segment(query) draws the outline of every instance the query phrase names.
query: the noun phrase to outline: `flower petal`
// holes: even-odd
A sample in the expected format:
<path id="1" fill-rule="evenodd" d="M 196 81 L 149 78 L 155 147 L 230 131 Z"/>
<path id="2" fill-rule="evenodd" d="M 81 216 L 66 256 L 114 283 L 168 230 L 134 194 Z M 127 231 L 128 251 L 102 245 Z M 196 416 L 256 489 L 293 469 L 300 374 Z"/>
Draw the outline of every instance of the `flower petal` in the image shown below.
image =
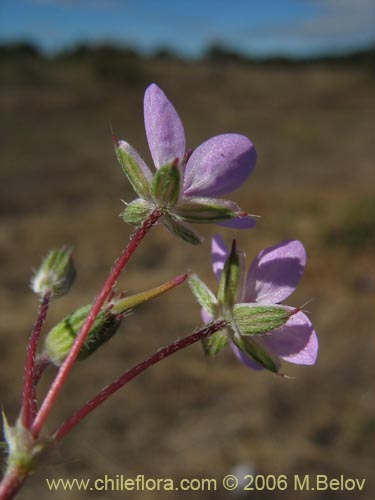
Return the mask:
<path id="1" fill-rule="evenodd" d="M 183 125 L 174 107 L 167 98 L 162 90 L 155 84 L 151 84 L 146 90 L 144 98 L 144 117 L 146 133 L 151 154 L 156 168 L 158 168 L 172 161 L 177 157 L 181 163 L 185 153 L 185 137 Z"/>
<path id="2" fill-rule="evenodd" d="M 240 216 L 229 220 L 217 223 L 217 225 L 218 225 L 235 229 L 247 229 L 255 227 L 257 221 L 249 216 Z"/>
<path id="3" fill-rule="evenodd" d="M 193 152 L 186 165 L 185 172 L 183 190 L 185 196 L 216 196 L 231 192 L 240 186 L 247 178 L 255 167 L 257 154 L 253 145 L 248 138 L 242 135 L 234 134 L 223 134 L 212 138 L 203 143 Z"/>
<path id="4" fill-rule="evenodd" d="M 212 321 L 213 317 L 203 308 L 201 308 L 201 316 L 204 323 L 208 323 Z"/>
<path id="5" fill-rule="evenodd" d="M 318 351 L 318 340 L 312 324 L 308 317 L 302 311 L 292 315 L 286 324 L 261 337 L 262 342 L 268 349 L 281 358 L 292 363 L 307 365 L 311 365 L 316 362 Z"/>
<path id="6" fill-rule="evenodd" d="M 217 280 L 219 281 L 224 267 L 225 262 L 229 255 L 229 250 L 224 242 L 224 241 L 220 235 L 215 235 L 212 239 L 211 247 L 212 249 L 212 259 L 213 271 L 215 275 Z"/>
<path id="7" fill-rule="evenodd" d="M 274 304 L 282 302 L 285 299 L 294 291 L 302 276 L 306 262 L 306 253 L 304 247 L 300 241 L 296 240 L 289 240 L 281 242 L 277 245 L 265 249 L 260 252 L 251 264 L 246 281 L 246 285 L 245 302 L 255 302 L 267 304 Z"/>
<path id="8" fill-rule="evenodd" d="M 237 358 L 238 359 L 243 363 L 249 367 L 255 370 L 263 370 L 264 368 L 259 364 L 244 353 L 231 341 L 230 346 L 233 352 Z"/>

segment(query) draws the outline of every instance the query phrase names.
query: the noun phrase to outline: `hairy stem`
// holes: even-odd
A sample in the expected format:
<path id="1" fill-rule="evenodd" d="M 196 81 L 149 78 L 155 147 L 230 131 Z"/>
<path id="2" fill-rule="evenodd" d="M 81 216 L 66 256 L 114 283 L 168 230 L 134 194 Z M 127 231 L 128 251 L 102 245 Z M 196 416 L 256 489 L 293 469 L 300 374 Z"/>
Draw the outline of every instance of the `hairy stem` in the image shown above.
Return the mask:
<path id="1" fill-rule="evenodd" d="M 32 423 L 32 409 L 34 405 L 35 395 L 35 386 L 34 382 L 35 376 L 35 359 L 38 342 L 44 322 L 46 318 L 51 296 L 51 292 L 47 292 L 44 296 L 40 305 L 38 317 L 33 328 L 30 338 L 27 350 L 27 354 L 25 368 L 24 383 L 22 405 L 22 422 L 25 428 L 29 429 Z"/>
<path id="2" fill-rule="evenodd" d="M 36 388 L 39 381 L 41 377 L 46 369 L 51 363 L 51 362 L 48 356 L 45 355 L 40 357 L 36 360 L 35 365 L 34 372 L 34 376 L 31 395 L 30 399 L 31 401 L 31 406 L 30 410 L 31 414 L 31 422 L 33 422 L 37 413 L 37 403 Z"/>
<path id="3" fill-rule="evenodd" d="M 111 292 L 120 274 L 132 256 L 138 246 L 154 224 L 155 224 L 162 214 L 161 210 L 155 209 L 143 224 L 135 233 L 110 272 L 108 277 L 94 303 L 92 308 L 75 340 L 73 345 L 66 358 L 62 364 L 44 400 L 31 428 L 34 439 L 38 436 L 57 397 L 80 351 L 82 346 L 86 339 L 93 324 L 105 301 Z"/>
<path id="4" fill-rule="evenodd" d="M 148 358 L 127 371 L 121 376 L 113 382 L 104 388 L 81 408 L 77 411 L 55 431 L 53 435 L 56 441 L 60 441 L 64 436 L 84 418 L 113 394 L 137 376 L 155 364 L 161 361 L 165 358 L 180 350 L 185 348 L 196 342 L 205 338 L 219 330 L 225 327 L 226 323 L 224 319 L 211 324 L 182 339 L 178 340 L 167 346 L 160 349 Z"/>
<path id="5" fill-rule="evenodd" d="M 13 498 L 21 487 L 28 476 L 28 473 L 22 467 L 18 466 L 19 467 L 13 467 L 7 470 L 0 484 L 0 500 L 9 500 Z"/>

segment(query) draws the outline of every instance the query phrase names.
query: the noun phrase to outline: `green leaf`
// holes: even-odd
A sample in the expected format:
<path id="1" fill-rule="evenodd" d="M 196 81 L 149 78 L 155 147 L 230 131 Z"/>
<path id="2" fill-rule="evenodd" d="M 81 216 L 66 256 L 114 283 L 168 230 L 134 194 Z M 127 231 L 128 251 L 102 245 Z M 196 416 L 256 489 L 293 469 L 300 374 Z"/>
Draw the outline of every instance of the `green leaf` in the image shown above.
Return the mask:
<path id="1" fill-rule="evenodd" d="M 152 195 L 155 200 L 156 201 L 163 206 L 169 205 L 170 206 L 174 206 L 178 201 L 180 189 L 180 170 L 175 163 L 165 165 L 157 170 L 152 183 L 151 190 Z"/>
<path id="2" fill-rule="evenodd" d="M 276 305 L 258 305 L 254 303 L 244 303 L 240 304 L 236 304 L 233 309 L 233 316 L 239 330 L 242 335 L 257 335 L 266 333 L 285 324 L 288 320 L 291 314 L 290 310 L 282 306 Z"/>
<path id="3" fill-rule="evenodd" d="M 173 215 L 169 214 L 164 214 L 162 221 L 166 228 L 172 233 L 187 242 L 194 245 L 199 245 L 202 241 L 200 237 L 191 229 L 185 224 L 177 220 Z"/>
<path id="4" fill-rule="evenodd" d="M 147 218 L 152 212 L 155 208 L 155 205 L 148 201 L 142 198 L 138 198 L 127 205 L 122 214 L 121 215 L 124 221 L 131 224 L 136 225 L 141 225 Z"/>
<path id="5" fill-rule="evenodd" d="M 218 297 L 219 302 L 231 308 L 235 302 L 240 281 L 240 260 L 236 248 L 235 239 L 232 245 L 231 251 L 224 265 L 219 284 Z"/>
<path id="6" fill-rule="evenodd" d="M 224 329 L 218 331 L 208 337 L 208 338 L 201 340 L 204 351 L 207 356 L 214 357 L 220 352 L 227 346 L 229 342 L 229 338 L 226 330 Z"/>
<path id="7" fill-rule="evenodd" d="M 196 274 L 192 274 L 188 279 L 188 283 L 192 292 L 200 305 L 205 309 L 210 316 L 216 316 L 217 312 L 218 301 L 217 301 L 216 297 L 204 282 L 200 280 Z"/>
<path id="8" fill-rule="evenodd" d="M 122 141 L 122 145 L 115 148 L 116 154 L 119 162 L 123 170 L 134 190 L 140 197 L 146 198 L 150 197 L 150 183 L 142 169 L 136 160 L 133 148 L 128 144 Z"/>

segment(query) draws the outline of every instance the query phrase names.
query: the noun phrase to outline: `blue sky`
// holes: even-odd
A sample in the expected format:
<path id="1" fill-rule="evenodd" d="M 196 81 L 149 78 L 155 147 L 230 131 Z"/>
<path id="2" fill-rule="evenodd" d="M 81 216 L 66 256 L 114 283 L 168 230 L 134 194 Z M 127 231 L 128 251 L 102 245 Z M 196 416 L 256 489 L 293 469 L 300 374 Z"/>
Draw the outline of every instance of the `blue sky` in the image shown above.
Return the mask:
<path id="1" fill-rule="evenodd" d="M 166 47 L 184 55 L 192 57 L 198 56 L 214 41 L 246 53 L 265 55 L 280 53 L 299 56 L 312 55 L 320 52 L 343 51 L 365 45 L 375 39 L 375 0 L 131 0 L 0 0 L 0 41 L 28 40 L 33 42 L 49 53 L 83 42 L 95 43 L 110 42 L 131 45 L 147 53 L 151 52 L 160 47 Z"/>

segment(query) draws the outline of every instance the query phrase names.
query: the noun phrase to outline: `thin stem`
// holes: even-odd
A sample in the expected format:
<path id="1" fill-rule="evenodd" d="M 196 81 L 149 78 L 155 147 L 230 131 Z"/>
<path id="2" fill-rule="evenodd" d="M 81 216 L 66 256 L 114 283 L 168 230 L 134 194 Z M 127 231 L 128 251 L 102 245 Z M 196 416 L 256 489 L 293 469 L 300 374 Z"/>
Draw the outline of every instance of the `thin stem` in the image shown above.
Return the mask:
<path id="1" fill-rule="evenodd" d="M 56 441 L 60 441 L 65 435 L 83 419 L 97 407 L 130 381 L 149 368 L 160 361 L 178 351 L 187 347 L 196 342 L 205 338 L 226 326 L 225 319 L 211 324 L 182 339 L 178 340 L 167 346 L 160 349 L 148 358 L 127 371 L 121 376 L 113 382 L 104 388 L 95 396 L 82 407 L 78 410 L 66 421 L 57 429 L 53 435 Z"/>
<path id="2" fill-rule="evenodd" d="M 37 407 L 36 388 L 39 381 L 45 370 L 51 363 L 51 361 L 47 355 L 44 355 L 38 358 L 35 363 L 34 376 L 32 388 L 31 398 L 31 406 L 30 410 L 31 416 L 31 422 L 33 422 L 37 413 Z"/>
<path id="3" fill-rule="evenodd" d="M 25 428 L 29 429 L 32 423 L 32 409 L 34 398 L 34 383 L 35 361 L 37 346 L 41 331 L 46 318 L 51 297 L 51 293 L 50 291 L 44 294 L 41 304 L 40 304 L 38 317 L 34 325 L 28 344 L 25 368 L 24 383 L 22 405 L 22 421 Z"/>
<path id="4" fill-rule="evenodd" d="M 105 301 L 111 292 L 120 274 L 132 256 L 137 247 L 152 227 L 162 215 L 161 209 L 155 209 L 142 225 L 135 233 L 131 240 L 111 270 L 108 277 L 95 301 L 91 310 L 73 344 L 72 348 L 62 364 L 43 402 L 31 428 L 34 439 L 38 436 L 53 405 L 80 351 L 82 346 L 86 339 L 93 324 Z"/>
<path id="5" fill-rule="evenodd" d="M 6 472 L 0 484 L 0 500 L 8 500 L 12 499 L 23 484 L 27 477 L 28 477 L 28 473 L 21 467 L 15 467 Z"/>

